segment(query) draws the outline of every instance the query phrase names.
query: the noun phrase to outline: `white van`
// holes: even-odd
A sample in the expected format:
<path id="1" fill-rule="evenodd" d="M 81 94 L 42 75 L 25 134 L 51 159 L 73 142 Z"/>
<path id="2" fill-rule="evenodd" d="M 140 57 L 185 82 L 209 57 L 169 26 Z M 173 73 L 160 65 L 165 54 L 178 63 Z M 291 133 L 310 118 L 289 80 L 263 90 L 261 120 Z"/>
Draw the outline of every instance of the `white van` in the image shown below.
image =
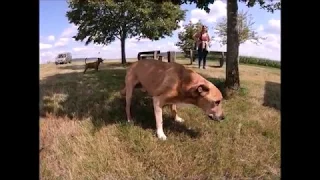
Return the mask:
<path id="1" fill-rule="evenodd" d="M 72 59 L 72 56 L 70 52 L 65 52 L 67 53 L 62 53 L 58 54 L 56 58 L 55 59 L 55 63 L 56 65 L 60 64 L 64 64 L 71 63 Z"/>

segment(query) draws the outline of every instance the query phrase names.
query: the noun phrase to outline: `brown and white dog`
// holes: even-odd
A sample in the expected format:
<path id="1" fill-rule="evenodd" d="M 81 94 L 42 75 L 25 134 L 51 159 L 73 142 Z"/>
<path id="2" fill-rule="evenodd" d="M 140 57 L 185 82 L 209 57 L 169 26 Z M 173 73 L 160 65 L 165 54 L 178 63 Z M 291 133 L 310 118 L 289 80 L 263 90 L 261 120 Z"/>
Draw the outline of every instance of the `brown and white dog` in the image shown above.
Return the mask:
<path id="1" fill-rule="evenodd" d="M 177 115 L 177 103 L 182 103 L 193 104 L 201 108 L 212 120 L 223 120 L 224 116 L 221 102 L 223 98 L 222 94 L 217 87 L 194 71 L 186 68 L 183 65 L 175 63 L 168 63 L 155 60 L 139 60 L 131 65 L 127 70 L 127 73 L 125 79 L 125 87 L 120 91 L 121 95 L 126 96 L 126 113 L 128 122 L 132 121 L 131 112 L 131 102 L 133 90 L 137 85 L 142 86 L 143 90 L 147 91 L 148 94 L 152 96 L 153 100 L 154 111 L 156 122 L 156 132 L 159 139 L 164 140 L 167 138 L 163 131 L 163 124 L 162 109 L 164 105 L 170 105 L 175 121 L 181 122 L 185 121 Z"/>
<path id="2" fill-rule="evenodd" d="M 88 70 L 87 69 L 91 68 L 96 70 L 97 72 L 100 64 L 101 63 L 103 62 L 103 59 L 102 58 L 98 58 L 97 61 L 88 63 L 86 63 L 87 57 L 85 60 L 85 69 L 83 73 L 84 73 Z"/>

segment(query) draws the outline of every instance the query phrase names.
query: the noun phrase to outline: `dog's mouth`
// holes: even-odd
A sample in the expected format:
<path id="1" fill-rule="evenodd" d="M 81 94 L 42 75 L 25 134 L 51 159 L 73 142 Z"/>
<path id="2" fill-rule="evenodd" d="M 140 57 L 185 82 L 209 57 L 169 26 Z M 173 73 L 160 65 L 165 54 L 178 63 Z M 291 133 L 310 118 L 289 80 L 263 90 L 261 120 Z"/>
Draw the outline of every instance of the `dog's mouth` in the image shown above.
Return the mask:
<path id="1" fill-rule="evenodd" d="M 224 116 L 218 117 L 213 114 L 209 114 L 208 116 L 211 120 L 218 121 L 222 121 L 226 118 Z"/>

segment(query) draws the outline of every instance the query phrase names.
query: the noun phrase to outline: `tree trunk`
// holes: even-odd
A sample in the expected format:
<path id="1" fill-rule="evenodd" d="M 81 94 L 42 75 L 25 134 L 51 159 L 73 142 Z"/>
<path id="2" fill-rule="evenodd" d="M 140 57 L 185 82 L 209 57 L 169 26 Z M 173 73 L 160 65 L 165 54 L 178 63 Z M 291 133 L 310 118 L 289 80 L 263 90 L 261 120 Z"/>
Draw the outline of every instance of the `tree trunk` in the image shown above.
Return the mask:
<path id="1" fill-rule="evenodd" d="M 125 40 L 126 40 L 125 36 L 120 38 L 122 39 L 120 40 L 121 42 L 121 62 L 122 64 L 126 64 L 126 59 L 125 44 Z"/>
<path id="2" fill-rule="evenodd" d="M 223 67 L 225 60 L 225 56 L 224 52 L 221 53 L 220 64 L 220 68 Z"/>
<path id="3" fill-rule="evenodd" d="M 228 0 L 227 3 L 227 45 L 226 66 L 226 79 L 225 83 L 227 96 L 240 89 L 240 82 L 238 65 L 239 45 L 239 41 L 237 25 L 238 7 L 237 0 Z"/>
<path id="4" fill-rule="evenodd" d="M 193 49 L 190 49 L 189 54 L 190 52 L 190 65 L 194 64 L 193 63 Z"/>

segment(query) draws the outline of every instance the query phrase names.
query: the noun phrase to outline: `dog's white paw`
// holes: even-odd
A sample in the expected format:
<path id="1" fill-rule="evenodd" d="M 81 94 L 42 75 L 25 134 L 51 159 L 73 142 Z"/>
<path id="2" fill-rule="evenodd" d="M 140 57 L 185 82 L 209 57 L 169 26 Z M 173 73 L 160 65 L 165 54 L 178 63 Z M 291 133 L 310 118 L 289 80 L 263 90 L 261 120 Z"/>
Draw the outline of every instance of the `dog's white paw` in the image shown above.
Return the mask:
<path id="1" fill-rule="evenodd" d="M 183 119 L 177 115 L 175 117 L 175 121 L 180 122 L 180 123 L 184 122 L 184 119 Z"/>
<path id="2" fill-rule="evenodd" d="M 167 138 L 167 137 L 164 133 L 163 131 L 157 131 L 157 137 L 161 140 L 165 141 Z"/>

